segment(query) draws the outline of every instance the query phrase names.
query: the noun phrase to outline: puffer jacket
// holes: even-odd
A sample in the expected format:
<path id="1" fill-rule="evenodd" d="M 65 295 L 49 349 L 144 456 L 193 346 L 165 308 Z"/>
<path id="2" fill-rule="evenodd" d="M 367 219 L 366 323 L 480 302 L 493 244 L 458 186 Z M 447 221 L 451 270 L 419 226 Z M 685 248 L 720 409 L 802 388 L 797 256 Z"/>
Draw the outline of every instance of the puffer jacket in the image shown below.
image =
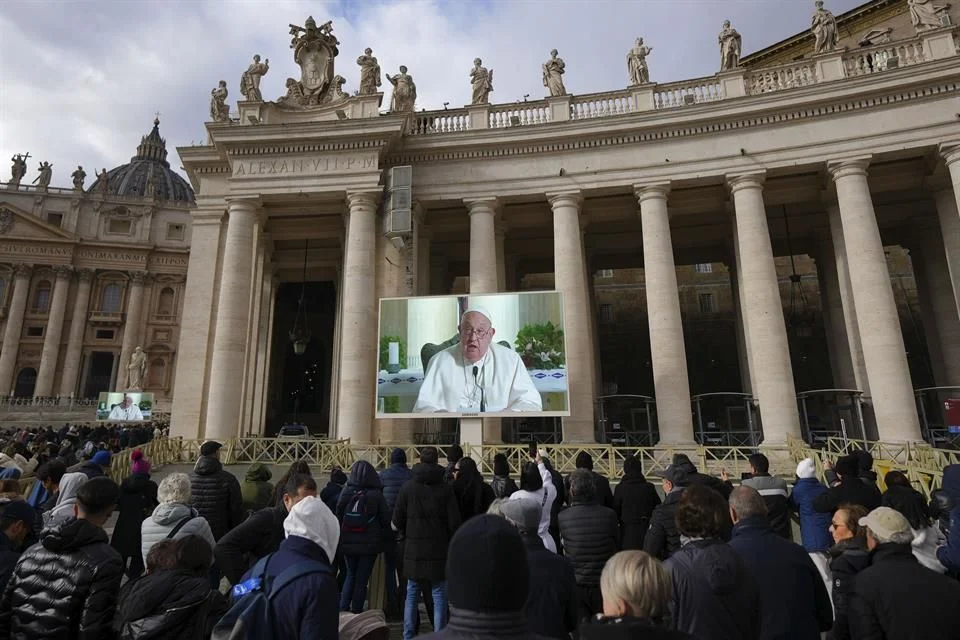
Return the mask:
<path id="1" fill-rule="evenodd" d="M 616 513 L 612 509 L 596 503 L 580 503 L 575 500 L 572 506 L 560 513 L 559 518 L 560 531 L 565 555 L 573 561 L 577 585 L 599 585 L 601 572 L 608 559 L 619 550 L 619 528 Z"/>
<path id="2" fill-rule="evenodd" d="M 949 512 L 949 527 L 946 533 L 946 544 L 937 550 L 937 560 L 950 572 L 960 572 L 960 464 L 953 464 L 943 468 L 942 491 L 949 498 L 948 502 L 952 507 Z"/>
<path id="3" fill-rule="evenodd" d="M 808 553 L 822 552 L 828 550 L 834 544 L 829 530 L 831 522 L 831 514 L 818 512 L 813 508 L 813 502 L 818 496 L 827 492 L 827 487 L 816 478 L 799 478 L 794 485 L 789 501 L 790 506 L 799 514 L 801 539 L 803 546 Z"/>
<path id="4" fill-rule="evenodd" d="M 459 508 L 452 488 L 443 481 L 444 468 L 436 464 L 418 463 L 413 468 L 414 480 L 405 484 L 401 490 L 393 512 L 392 523 L 406 540 L 403 553 L 404 574 L 410 579 L 437 582 L 444 581 L 448 544 L 460 522 Z"/>
<path id="5" fill-rule="evenodd" d="M 675 490 L 667 495 L 662 503 L 655 508 L 651 516 L 649 527 L 644 538 L 644 551 L 661 560 L 665 560 L 681 548 L 680 535 L 675 523 L 675 514 L 682 495 L 682 490 Z"/>
<path id="6" fill-rule="evenodd" d="M 413 473 L 406 463 L 394 463 L 380 473 L 380 478 L 382 486 L 383 495 L 389 509 L 392 511 L 395 506 L 401 489 L 406 482 L 412 479 Z"/>
<path id="7" fill-rule="evenodd" d="M 270 469 L 262 463 L 254 463 L 248 470 L 241 488 L 242 504 L 244 511 L 255 511 L 269 506 L 273 491 L 273 485 L 269 482 L 272 476 Z"/>
<path id="8" fill-rule="evenodd" d="M 688 633 L 700 640 L 759 640 L 761 628 L 759 589 L 741 557 L 727 544 L 715 539 L 705 539 L 690 541 L 663 563 L 671 575 L 673 587 L 673 629 Z"/>
<path id="9" fill-rule="evenodd" d="M 831 580 L 831 594 L 834 611 L 834 622 L 830 636 L 831 640 L 851 640 L 851 635 L 849 621 L 849 600 L 853 590 L 856 575 L 870 565 L 870 557 L 862 538 L 852 538 L 838 543 L 829 549 Z"/>
<path id="10" fill-rule="evenodd" d="M 515 481 L 508 476 L 494 476 L 491 481 L 490 485 L 494 495 L 495 499 L 503 499 L 508 498 L 519 489 Z"/>
<path id="11" fill-rule="evenodd" d="M 383 496 L 380 478 L 372 465 L 364 460 L 359 460 L 352 466 L 346 487 L 338 500 L 336 514 L 342 524 L 340 541 L 341 551 L 345 556 L 375 556 L 382 551 L 387 533 L 390 529 L 390 511 Z M 343 519 L 354 500 L 362 492 L 364 503 L 364 517 L 362 523 L 353 523 L 354 528 Z"/>
<path id="12" fill-rule="evenodd" d="M 120 556 L 108 543 L 107 534 L 100 528 L 83 519 L 42 531 L 40 542 L 24 552 L 0 600 L 0 638 L 22 639 L 47 638 L 78 640 L 109 640 L 123 568 Z"/>
<path id="13" fill-rule="evenodd" d="M 209 456 L 200 456 L 190 476 L 192 497 L 191 504 L 208 522 L 215 540 L 218 540 L 230 530 L 241 523 L 244 517 L 239 481 L 230 473 L 224 470 L 219 460 Z"/>
<path id="14" fill-rule="evenodd" d="M 207 630 L 217 616 L 227 609 L 226 599 L 218 592 L 210 589 L 207 577 L 199 577 L 175 570 L 162 570 L 127 583 L 121 590 L 113 628 L 121 640 L 203 640 L 209 635 Z"/>
<path id="15" fill-rule="evenodd" d="M 169 533 L 184 519 L 191 517 L 180 529 L 173 539 L 178 539 L 191 535 L 196 535 L 206 540 L 213 550 L 216 544 L 208 522 L 193 509 L 189 506 L 177 503 L 164 503 L 156 507 L 151 516 L 144 520 L 141 527 L 142 556 L 145 564 L 147 554 L 154 544 L 168 537 Z"/>

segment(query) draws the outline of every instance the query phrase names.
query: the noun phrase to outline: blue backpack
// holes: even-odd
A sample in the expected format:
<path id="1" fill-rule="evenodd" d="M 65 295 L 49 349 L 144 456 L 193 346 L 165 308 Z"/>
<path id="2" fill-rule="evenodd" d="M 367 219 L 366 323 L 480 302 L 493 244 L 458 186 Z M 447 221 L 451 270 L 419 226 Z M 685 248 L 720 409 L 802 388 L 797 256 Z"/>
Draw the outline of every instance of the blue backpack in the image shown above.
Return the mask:
<path id="1" fill-rule="evenodd" d="M 272 619 L 271 602 L 284 587 L 301 577 L 309 574 L 322 573 L 331 574 L 330 567 L 313 560 L 303 560 L 285 570 L 274 578 L 267 577 L 266 569 L 272 554 L 259 560 L 250 571 L 251 578 L 233 587 L 231 592 L 233 604 L 224 616 L 218 621 L 213 630 L 211 640 L 270 640 L 276 636 L 277 630 Z"/>

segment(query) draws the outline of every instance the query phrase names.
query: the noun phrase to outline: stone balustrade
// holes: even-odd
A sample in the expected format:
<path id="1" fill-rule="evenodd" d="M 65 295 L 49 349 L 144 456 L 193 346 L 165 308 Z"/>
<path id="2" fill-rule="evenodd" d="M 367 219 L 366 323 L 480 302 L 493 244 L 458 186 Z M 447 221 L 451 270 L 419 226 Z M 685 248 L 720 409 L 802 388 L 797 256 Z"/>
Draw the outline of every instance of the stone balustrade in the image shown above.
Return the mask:
<path id="1" fill-rule="evenodd" d="M 512 126 L 533 125 L 550 122 L 550 109 L 545 99 L 532 102 L 526 102 L 502 105 L 491 105 L 489 109 L 489 128 L 504 128 Z"/>
<path id="2" fill-rule="evenodd" d="M 83 197 L 103 198 L 101 192 L 81 191 L 71 188 L 49 186 L 43 187 L 27 184 L 22 182 L 18 185 L 11 182 L 0 182 L 0 190 L 18 191 L 24 193 L 33 193 L 41 196 L 49 194 L 68 195 Z M 142 205 L 144 201 L 144 197 L 138 196 L 109 194 L 105 197 L 110 202 L 122 203 L 127 202 Z M 189 203 L 161 198 L 157 200 L 165 208 L 189 209 Z"/>
<path id="3" fill-rule="evenodd" d="M 756 95 L 811 85 L 819 82 L 815 63 L 811 61 L 800 61 L 793 63 L 762 69 L 747 73 L 746 80 L 748 92 L 752 95 Z"/>
<path id="4" fill-rule="evenodd" d="M 897 68 L 915 65 L 927 60 L 923 42 L 920 36 L 909 40 L 887 43 L 857 50 L 845 55 L 843 59 L 846 77 L 855 77 L 877 73 Z"/>
<path id="5" fill-rule="evenodd" d="M 615 92 L 608 92 L 571 96 L 571 120 L 579 120 L 618 115 L 632 112 L 636 110 L 630 91 L 624 90 Z"/>
<path id="6" fill-rule="evenodd" d="M 708 77 L 661 85 L 657 85 L 654 95 L 656 109 L 668 109 L 721 100 L 724 98 L 722 86 L 716 75 Z"/>

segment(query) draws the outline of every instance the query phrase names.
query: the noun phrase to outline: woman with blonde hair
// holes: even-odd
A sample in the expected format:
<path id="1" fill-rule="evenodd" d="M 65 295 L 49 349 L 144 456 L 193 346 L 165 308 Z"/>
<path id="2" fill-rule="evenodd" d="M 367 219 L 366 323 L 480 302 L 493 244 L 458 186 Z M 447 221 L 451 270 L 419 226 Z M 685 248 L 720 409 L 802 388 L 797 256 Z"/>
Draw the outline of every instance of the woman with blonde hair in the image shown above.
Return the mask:
<path id="1" fill-rule="evenodd" d="M 664 622 L 673 593 L 670 574 L 659 561 L 643 551 L 631 550 L 617 553 L 607 561 L 601 575 L 601 589 L 603 601 L 603 614 L 585 622 L 580 628 L 580 638 L 584 640 L 602 639 L 663 640 L 693 640 L 693 635 L 665 628 Z"/>

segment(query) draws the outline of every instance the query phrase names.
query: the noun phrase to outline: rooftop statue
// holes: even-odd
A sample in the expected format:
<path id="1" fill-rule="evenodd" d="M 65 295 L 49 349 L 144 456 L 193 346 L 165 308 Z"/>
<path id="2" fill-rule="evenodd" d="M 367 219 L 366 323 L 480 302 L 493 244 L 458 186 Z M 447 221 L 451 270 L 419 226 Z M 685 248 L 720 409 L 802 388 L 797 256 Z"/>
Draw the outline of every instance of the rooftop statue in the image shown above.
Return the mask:
<path id="1" fill-rule="evenodd" d="M 649 69 L 645 58 L 652 52 L 653 48 L 644 45 L 644 38 L 638 38 L 634 46 L 628 53 L 627 58 L 630 81 L 631 86 L 646 84 L 650 82 Z"/>
<path id="2" fill-rule="evenodd" d="M 263 98 L 259 88 L 261 78 L 269 71 L 269 58 L 262 63 L 259 55 L 254 55 L 252 63 L 242 75 L 240 83 L 240 93 L 245 97 L 247 101 L 262 102 Z"/>
<path id="3" fill-rule="evenodd" d="M 101 191 L 103 195 L 107 194 L 109 185 L 108 182 L 108 173 L 105 166 L 100 173 L 95 173 Z"/>
<path id="4" fill-rule="evenodd" d="M 338 53 L 339 40 L 333 35 L 332 21 L 328 21 L 318 28 L 311 15 L 305 22 L 303 27 L 291 24 L 290 28 L 291 42 L 290 46 L 294 51 L 294 60 L 301 69 L 300 81 L 289 77 L 286 83 L 288 93 L 277 102 L 299 106 L 309 106 L 323 104 L 333 100 L 336 92 L 331 90 L 335 76 L 334 71 L 334 60 Z"/>
<path id="5" fill-rule="evenodd" d="M 492 84 L 493 74 L 493 70 L 488 70 L 482 66 L 482 61 L 479 57 L 474 60 L 474 66 L 470 73 L 472 89 L 472 105 L 489 104 L 489 94 L 494 90 Z"/>
<path id="6" fill-rule="evenodd" d="M 400 73 L 394 76 L 386 75 L 387 80 L 391 82 L 394 87 L 391 99 L 390 111 L 395 113 L 408 112 L 413 112 L 415 108 L 415 104 L 417 96 L 417 89 L 412 77 L 407 72 L 407 67 L 402 64 L 399 68 Z"/>
<path id="7" fill-rule="evenodd" d="M 550 51 L 551 59 L 542 65 L 543 79 L 543 84 L 548 90 L 550 97 L 566 95 L 567 94 L 562 77 L 565 72 L 565 63 L 562 59 L 558 57 L 558 51 L 554 49 Z"/>
<path id="8" fill-rule="evenodd" d="M 75 190 L 79 191 L 83 190 L 84 183 L 86 176 L 86 174 L 82 167 L 83 166 L 78 166 L 76 170 L 71 174 L 73 181 L 73 186 Z"/>
<path id="9" fill-rule="evenodd" d="M 38 189 L 47 189 L 52 179 L 52 164 L 48 162 L 43 161 L 38 168 L 39 175 L 34 179 L 33 183 L 37 183 Z"/>
<path id="10" fill-rule="evenodd" d="M 908 0 L 908 4 L 912 23 L 915 28 L 918 32 L 936 28 L 943 27 L 942 16 L 949 8 L 950 4 L 937 4 L 930 0 Z"/>
<path id="11" fill-rule="evenodd" d="M 210 112 L 210 117 L 213 122 L 230 122 L 229 107 L 226 103 L 228 92 L 225 80 L 220 80 L 218 86 L 211 91 Z"/>
<path id="12" fill-rule="evenodd" d="M 838 33 L 836 19 L 830 11 L 823 8 L 824 0 L 817 0 L 815 4 L 816 8 L 812 18 L 812 24 L 811 29 L 815 37 L 814 53 L 816 54 L 829 52 L 838 49 Z"/>
<path id="13" fill-rule="evenodd" d="M 25 154 L 16 154 L 11 158 L 12 162 L 11 177 L 10 185 L 17 187 L 25 176 L 27 171 L 27 166 L 26 159 L 30 157 L 29 153 Z"/>
<path id="14" fill-rule="evenodd" d="M 731 25 L 730 20 L 725 20 L 721 31 L 718 38 L 721 54 L 721 71 L 733 70 L 739 66 L 742 47 L 742 40 L 740 34 Z"/>
<path id="15" fill-rule="evenodd" d="M 372 55 L 372 48 L 366 48 L 363 55 L 358 57 L 357 63 L 361 68 L 359 95 L 376 94 L 381 84 L 381 70 L 377 58 Z"/>

